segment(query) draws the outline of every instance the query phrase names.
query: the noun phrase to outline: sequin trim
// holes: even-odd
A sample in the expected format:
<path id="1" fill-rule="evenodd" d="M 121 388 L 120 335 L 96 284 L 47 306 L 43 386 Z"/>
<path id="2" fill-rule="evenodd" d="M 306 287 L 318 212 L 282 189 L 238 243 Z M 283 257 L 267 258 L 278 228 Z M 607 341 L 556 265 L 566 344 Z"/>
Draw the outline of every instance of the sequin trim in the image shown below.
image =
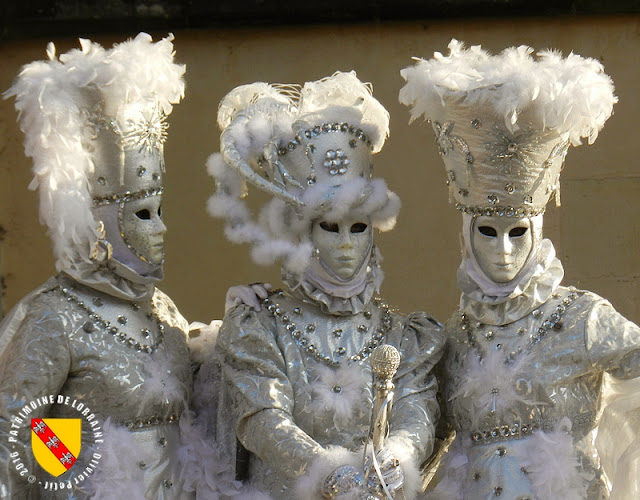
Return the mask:
<path id="1" fill-rule="evenodd" d="M 526 423 L 517 422 L 510 424 L 503 424 L 490 428 L 474 431 L 469 434 L 472 444 L 477 445 L 524 438 L 529 436 L 538 431 L 549 432 L 553 431 L 556 427 L 558 419 L 552 418 L 547 419 L 536 419 Z M 583 429 L 589 429 L 593 428 L 598 418 L 592 414 L 580 414 L 570 418 L 572 431 Z"/>
<path id="2" fill-rule="evenodd" d="M 88 306 L 78 297 L 70 292 L 69 288 L 58 285 L 51 290 L 61 293 L 66 299 L 69 302 L 85 312 L 89 316 L 89 320 L 83 327 L 86 333 L 91 333 L 94 327 L 98 328 L 114 337 L 120 343 L 139 352 L 145 352 L 150 354 L 157 350 L 164 341 L 164 326 L 154 312 L 153 316 L 158 326 L 158 338 L 154 345 L 141 344 L 137 341 L 123 332 L 116 326 L 111 324 L 108 320 L 104 320 L 95 310 Z"/>
<path id="3" fill-rule="evenodd" d="M 456 209 L 464 213 L 474 216 L 494 216 L 515 217 L 519 218 L 536 216 L 544 213 L 545 207 L 536 208 L 530 207 L 517 207 L 496 205 L 494 206 L 467 206 L 457 202 Z"/>
<path id="4" fill-rule="evenodd" d="M 325 123 L 303 131 L 305 139 L 298 135 L 293 140 L 288 142 L 286 146 L 278 149 L 278 155 L 283 156 L 290 152 L 294 151 L 299 146 L 305 144 L 306 140 L 312 139 L 318 136 L 329 133 L 347 133 L 355 137 L 351 141 L 350 139 L 349 144 L 351 148 L 357 147 L 358 141 L 364 142 L 370 150 L 372 147 L 371 139 L 365 134 L 363 130 L 355 127 L 345 122 L 341 123 L 335 122 L 333 123 Z M 262 161 L 267 161 L 263 157 Z"/>
<path id="5" fill-rule="evenodd" d="M 179 418 L 175 415 L 170 415 L 169 417 L 163 418 L 157 416 L 143 417 L 139 417 L 135 419 L 125 420 L 120 423 L 128 429 L 139 429 L 156 426 L 169 425 L 175 424 L 179 423 Z"/>
<path id="6" fill-rule="evenodd" d="M 317 360 L 326 365 L 332 367 L 337 367 L 341 365 L 341 360 L 337 360 L 326 354 L 319 351 L 316 347 L 303 333 L 292 319 L 291 314 L 281 308 L 279 304 L 273 301 L 272 297 L 268 297 L 263 300 L 264 307 L 275 317 L 278 317 L 289 332 L 297 344 L 306 352 Z M 372 334 L 371 339 L 355 354 L 345 359 L 346 361 L 359 362 L 367 359 L 375 348 L 381 344 L 387 332 L 390 330 L 392 322 L 391 313 L 388 305 L 379 298 L 375 298 L 373 302 L 378 308 L 382 310 L 382 317 L 380 323 Z M 307 325 L 306 329 L 310 332 L 315 331 L 315 325 Z M 293 312 L 297 315 L 302 314 L 297 307 Z M 344 348 L 338 348 L 343 352 L 336 352 L 339 356 L 344 354 Z M 360 328 L 364 325 L 359 325 L 358 330 L 362 333 L 367 330 Z M 276 295 L 281 294 L 283 292 L 277 292 Z M 334 336 L 337 330 L 333 330 Z"/>
<path id="7" fill-rule="evenodd" d="M 142 190 L 135 192 L 127 192 L 120 194 L 112 194 L 103 196 L 93 197 L 93 206 L 100 206 L 115 203 L 119 203 L 142 199 L 153 196 L 162 195 L 164 190 L 162 186 L 157 188 L 154 188 Z"/>
<path id="8" fill-rule="evenodd" d="M 574 287 L 569 287 L 569 294 L 562 299 L 560 301 L 551 314 L 541 322 L 539 327 L 535 329 L 529 336 L 529 340 L 526 347 L 526 351 L 530 351 L 534 346 L 545 338 L 548 332 L 552 330 L 557 331 L 562 328 L 562 318 L 564 314 L 574 301 L 585 293 L 581 291 L 577 291 Z M 475 337 L 472 326 L 466 313 L 461 313 L 460 330 L 465 332 L 469 343 L 475 350 L 480 359 L 484 358 L 484 354 L 480 348 Z M 511 363 L 522 351 L 508 353 L 505 359 L 505 363 Z M 489 341 L 493 336 L 493 332 L 489 331 L 484 337 Z M 541 315 L 541 311 L 536 310 L 532 312 L 533 316 L 537 317 Z M 483 324 L 477 324 L 478 328 L 482 328 Z M 518 332 L 519 336 L 522 333 Z"/>

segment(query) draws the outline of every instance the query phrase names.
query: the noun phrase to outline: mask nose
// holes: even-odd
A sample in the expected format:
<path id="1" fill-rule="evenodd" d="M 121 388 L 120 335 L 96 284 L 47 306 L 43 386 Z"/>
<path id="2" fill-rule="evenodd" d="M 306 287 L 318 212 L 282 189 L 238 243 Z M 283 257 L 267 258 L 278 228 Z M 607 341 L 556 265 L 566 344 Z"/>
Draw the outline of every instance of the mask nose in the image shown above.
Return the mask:
<path id="1" fill-rule="evenodd" d="M 349 229 L 349 228 L 345 229 L 347 230 L 341 231 L 340 238 L 340 240 L 338 248 L 341 249 L 345 250 L 353 248 L 352 234 L 351 233 Z"/>
<path id="2" fill-rule="evenodd" d="M 159 235 L 163 235 L 167 232 L 167 228 L 164 222 L 161 218 L 158 218 L 158 222 L 156 224 L 156 234 Z"/>
<path id="3" fill-rule="evenodd" d="M 513 250 L 513 244 L 510 239 L 508 233 L 504 232 L 499 232 L 497 236 L 497 250 L 498 254 L 506 256 L 511 254 Z"/>

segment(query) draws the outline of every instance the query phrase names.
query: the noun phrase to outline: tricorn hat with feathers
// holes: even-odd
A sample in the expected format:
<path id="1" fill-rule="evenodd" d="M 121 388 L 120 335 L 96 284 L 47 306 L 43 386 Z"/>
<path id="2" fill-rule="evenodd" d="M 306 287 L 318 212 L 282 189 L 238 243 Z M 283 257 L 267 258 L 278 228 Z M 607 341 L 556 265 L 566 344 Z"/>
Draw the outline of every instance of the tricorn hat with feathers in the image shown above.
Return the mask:
<path id="1" fill-rule="evenodd" d="M 227 220 L 226 236 L 235 243 L 251 243 L 253 260 L 260 264 L 269 264 L 280 259 L 289 271 L 300 274 L 306 267 L 311 256 L 310 223 L 319 218 L 336 221 L 348 213 L 369 217 L 374 227 L 384 230 L 393 228 L 400 204 L 396 195 L 388 190 L 384 180 L 372 178 L 371 155 L 380 151 L 388 135 L 389 114 L 373 96 L 371 86 L 360 81 L 353 72 L 337 72 L 331 76 L 302 86 L 255 83 L 234 88 L 220 103 L 217 120 L 221 128 L 221 153 L 212 155 L 207 164 L 209 172 L 216 179 L 217 191 L 209 200 L 208 209 L 211 215 Z M 273 197 L 262 208 L 258 218 L 254 218 L 243 199 L 247 182 Z"/>

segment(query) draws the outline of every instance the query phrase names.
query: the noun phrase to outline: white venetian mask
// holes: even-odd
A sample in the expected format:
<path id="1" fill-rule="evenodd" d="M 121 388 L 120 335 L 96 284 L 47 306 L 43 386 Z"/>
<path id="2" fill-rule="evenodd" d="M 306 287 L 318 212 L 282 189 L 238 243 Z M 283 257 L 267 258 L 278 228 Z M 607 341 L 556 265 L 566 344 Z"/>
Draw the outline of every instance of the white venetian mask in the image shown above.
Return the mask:
<path id="1" fill-rule="evenodd" d="M 492 280 L 497 283 L 506 283 L 514 279 L 522 269 L 533 249 L 535 239 L 530 218 L 480 216 L 475 218 L 472 225 L 470 246 L 474 256 L 481 270 Z"/>
<path id="2" fill-rule="evenodd" d="M 162 219 L 161 203 L 162 195 L 157 195 L 125 202 L 119 210 L 119 224 L 123 240 L 134 253 L 144 260 L 154 265 L 162 264 L 164 257 L 164 235 L 167 229 Z"/>
<path id="3" fill-rule="evenodd" d="M 338 222 L 318 221 L 313 224 L 311 235 L 312 242 L 317 250 L 319 259 L 323 266 L 341 279 L 346 280 L 352 278 L 364 263 L 370 252 L 373 236 L 372 227 L 368 218 L 347 216 Z"/>

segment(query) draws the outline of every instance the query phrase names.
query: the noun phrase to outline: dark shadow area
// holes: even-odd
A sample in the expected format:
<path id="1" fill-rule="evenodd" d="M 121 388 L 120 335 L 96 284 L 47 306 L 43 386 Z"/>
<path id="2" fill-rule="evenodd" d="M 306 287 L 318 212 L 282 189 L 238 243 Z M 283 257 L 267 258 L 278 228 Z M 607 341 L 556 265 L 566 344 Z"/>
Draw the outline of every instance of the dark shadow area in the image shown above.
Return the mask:
<path id="1" fill-rule="evenodd" d="M 311 2 L 294 2 L 290 0 L 43 0 L 4 0 L 0 6 L 0 39 L 14 39 L 47 36 L 80 36 L 97 33 L 205 28 L 342 23 L 363 23 L 411 20 L 430 20 L 446 18 L 517 17 L 528 16 L 579 15 L 602 15 L 640 13 L 640 0 L 439 0 L 315 0 Z"/>

